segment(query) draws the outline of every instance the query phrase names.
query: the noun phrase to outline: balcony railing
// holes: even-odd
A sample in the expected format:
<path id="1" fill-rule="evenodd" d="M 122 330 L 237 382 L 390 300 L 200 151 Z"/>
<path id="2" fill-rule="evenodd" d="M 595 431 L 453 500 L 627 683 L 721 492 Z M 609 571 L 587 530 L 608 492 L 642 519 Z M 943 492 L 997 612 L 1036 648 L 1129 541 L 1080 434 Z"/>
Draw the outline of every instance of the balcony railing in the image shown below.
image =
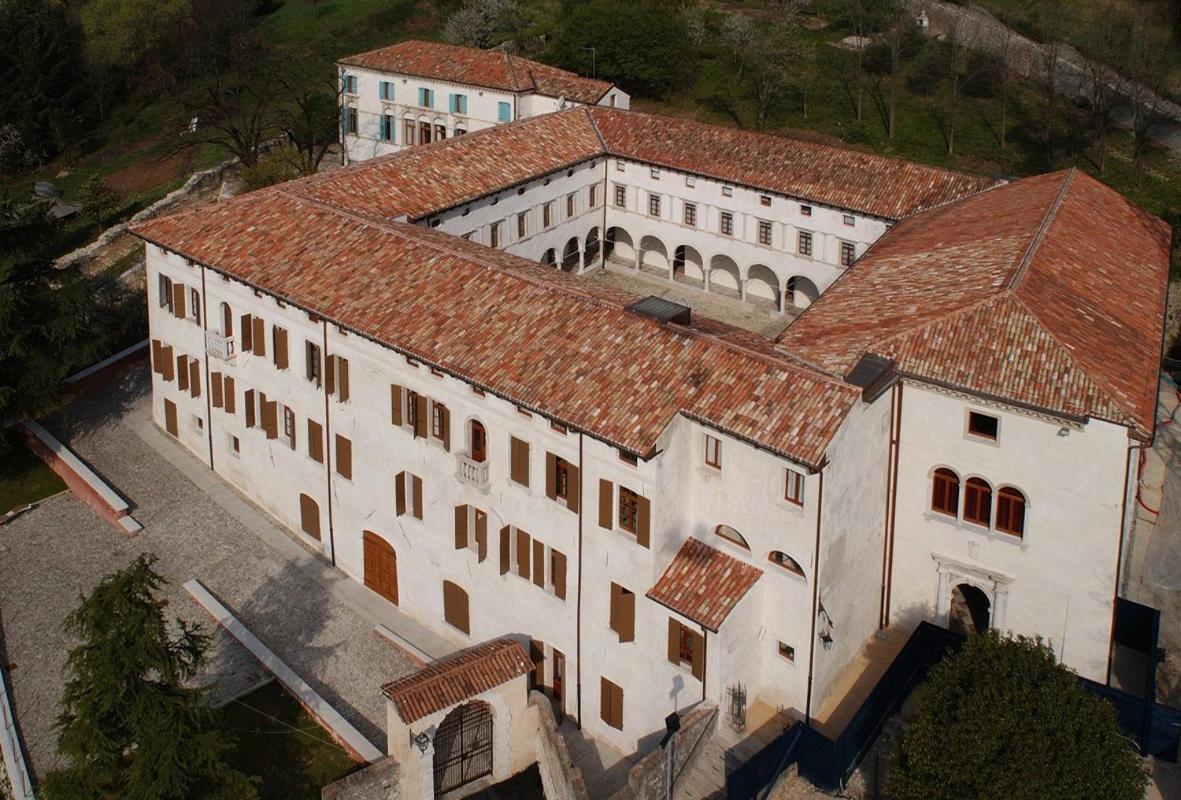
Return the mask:
<path id="1" fill-rule="evenodd" d="M 457 476 L 460 480 L 474 486 L 484 492 L 488 492 L 488 461 L 475 461 L 467 453 L 458 453 L 456 456 L 458 465 Z"/>
<path id="2" fill-rule="evenodd" d="M 230 361 L 234 359 L 236 355 L 235 339 L 231 336 L 228 337 L 214 331 L 206 331 L 206 347 L 208 355 L 224 361 Z"/>

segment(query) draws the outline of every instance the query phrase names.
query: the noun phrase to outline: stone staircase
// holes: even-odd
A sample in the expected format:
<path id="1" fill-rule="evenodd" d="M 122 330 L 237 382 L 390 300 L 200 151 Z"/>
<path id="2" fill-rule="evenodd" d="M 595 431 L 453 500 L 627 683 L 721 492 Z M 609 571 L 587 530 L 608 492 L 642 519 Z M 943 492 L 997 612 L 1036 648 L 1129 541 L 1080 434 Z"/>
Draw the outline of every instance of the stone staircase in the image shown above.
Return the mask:
<path id="1" fill-rule="evenodd" d="M 726 776 L 752 758 L 784 728 L 785 720 L 770 720 L 756 731 L 733 731 L 724 719 L 720 719 L 713 731 L 699 743 L 697 750 L 688 765 L 675 782 L 673 796 L 674 800 L 724 800 Z"/>

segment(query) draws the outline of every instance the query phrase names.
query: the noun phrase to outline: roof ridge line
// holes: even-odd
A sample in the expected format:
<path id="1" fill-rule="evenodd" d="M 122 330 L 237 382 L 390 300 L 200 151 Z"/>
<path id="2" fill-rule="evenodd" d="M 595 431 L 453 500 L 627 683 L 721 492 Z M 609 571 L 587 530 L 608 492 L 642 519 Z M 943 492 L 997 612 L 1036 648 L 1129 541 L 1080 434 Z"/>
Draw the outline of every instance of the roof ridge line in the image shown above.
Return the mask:
<path id="1" fill-rule="evenodd" d="M 506 60 L 506 64 L 510 75 L 510 79 L 514 87 L 514 91 L 518 92 L 524 89 L 519 83 L 516 69 L 513 62 L 514 56 L 505 49 L 503 52 Z M 536 83 L 530 71 L 529 74 L 530 79 L 533 83 L 533 88 L 536 88 Z"/>
<path id="2" fill-rule="evenodd" d="M 941 323 L 967 313 L 997 300 L 1001 295 L 990 293 L 978 300 L 950 310 L 945 313 L 903 329 L 883 339 L 877 340 L 871 340 L 871 345 L 875 346 L 899 340 L 930 326 Z M 866 353 L 872 352 L 872 346 L 867 345 Z"/>
<path id="3" fill-rule="evenodd" d="M 1028 243 L 1022 256 L 1005 285 L 1005 289 L 1016 289 L 1023 281 L 1035 256 L 1047 233 L 1056 218 L 1066 194 L 1076 173 L 1076 167 L 1070 167 L 1052 202 L 1048 207 L 1037 230 Z"/>

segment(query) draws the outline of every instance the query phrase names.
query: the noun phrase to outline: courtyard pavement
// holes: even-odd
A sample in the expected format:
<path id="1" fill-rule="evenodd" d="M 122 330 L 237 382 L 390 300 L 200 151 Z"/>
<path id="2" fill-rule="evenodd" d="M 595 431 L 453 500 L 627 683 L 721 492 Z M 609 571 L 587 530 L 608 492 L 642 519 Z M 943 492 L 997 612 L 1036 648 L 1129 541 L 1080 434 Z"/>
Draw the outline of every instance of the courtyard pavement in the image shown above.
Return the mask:
<path id="1" fill-rule="evenodd" d="M 158 555 L 157 568 L 167 580 L 171 614 L 204 623 L 215 639 L 207 679 L 218 681 L 217 697 L 231 698 L 268 679 L 265 670 L 227 634 L 217 627 L 181 586 L 189 578 L 199 578 L 247 626 L 376 746 L 385 751 L 385 707 L 380 685 L 415 670 L 415 662 L 373 629 L 378 622 L 396 631 L 435 658 L 453 649 L 450 644 L 409 621 L 402 612 L 318 558 L 162 433 L 149 419 L 147 366 L 134 369 L 118 383 L 79 403 L 46 425 L 127 499 L 145 530 L 131 537 L 120 534 L 69 493 L 58 494 L 0 530 L 0 620 L 3 654 L 11 676 L 14 707 L 33 774 L 38 779 L 56 764 L 56 720 L 66 658 L 73 643 L 62 627 L 66 616 L 103 576 L 127 565 L 143 551 Z"/>

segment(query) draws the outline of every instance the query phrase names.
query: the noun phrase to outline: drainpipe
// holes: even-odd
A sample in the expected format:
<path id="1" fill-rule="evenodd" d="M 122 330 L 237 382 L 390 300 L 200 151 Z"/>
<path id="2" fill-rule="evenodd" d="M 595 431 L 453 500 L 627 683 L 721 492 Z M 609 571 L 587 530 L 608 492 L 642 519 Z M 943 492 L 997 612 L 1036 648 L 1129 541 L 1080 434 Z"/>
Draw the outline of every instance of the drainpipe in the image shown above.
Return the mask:
<path id="1" fill-rule="evenodd" d="M 819 601 L 819 578 L 821 527 L 821 514 L 823 498 L 823 470 L 818 473 L 819 480 L 817 506 L 815 543 L 814 548 L 813 593 L 811 621 L 811 630 L 809 644 L 809 659 L 805 716 L 805 725 L 811 725 L 812 692 L 814 673 L 814 659 L 816 643 L 816 623 Z"/>
<path id="2" fill-rule="evenodd" d="M 328 353 L 327 324 L 326 320 L 322 320 L 323 344 L 321 376 L 321 386 L 323 390 L 325 417 L 324 432 L 325 440 L 324 445 L 325 463 L 328 528 L 330 549 L 330 558 L 332 566 L 336 566 L 333 517 L 331 465 L 333 457 L 330 416 L 330 406 L 325 373 L 328 367 Z"/>
<path id="3" fill-rule="evenodd" d="M 213 418 L 211 400 L 211 385 L 208 350 L 206 345 L 202 360 L 204 367 L 206 405 L 207 409 L 207 425 L 206 430 L 210 469 L 215 471 L 212 438 Z M 201 269 L 202 286 L 201 291 L 201 322 L 203 338 L 208 331 L 208 306 L 206 288 L 206 269 L 202 264 Z"/>
<path id="4" fill-rule="evenodd" d="M 886 516 L 883 547 L 883 565 L 880 607 L 879 629 L 888 628 L 890 623 L 890 608 L 892 584 L 892 568 L 894 543 L 901 425 L 902 417 L 903 384 L 900 380 L 894 387 L 891 404 L 891 435 L 887 467 L 888 475 Z"/>
<path id="5" fill-rule="evenodd" d="M 608 230 L 607 224 L 608 200 L 608 164 L 610 157 L 605 154 L 603 167 L 604 171 L 604 179 L 602 189 L 603 219 L 600 252 L 599 257 L 601 269 L 605 270 L 606 251 Z"/>
<path id="6" fill-rule="evenodd" d="M 1121 565 L 1123 557 L 1124 543 L 1124 538 L 1127 531 L 1127 501 L 1129 488 L 1132 452 L 1144 446 L 1131 444 L 1127 449 L 1125 464 L 1123 493 L 1121 499 L 1121 520 L 1119 540 L 1117 545 L 1116 576 L 1113 598 L 1111 626 L 1109 632 L 1109 644 L 1106 670 L 1105 683 L 1110 686 L 1114 654 L 1114 638 L 1121 579 Z"/>
<path id="7" fill-rule="evenodd" d="M 583 433 L 579 431 L 579 484 L 578 489 L 579 497 L 577 559 L 578 573 L 576 592 L 576 697 L 577 727 L 581 731 L 582 671 L 581 646 L 582 642 L 581 629 L 583 560 L 583 511 L 586 499 L 582 490 L 584 468 L 583 453 Z"/>

